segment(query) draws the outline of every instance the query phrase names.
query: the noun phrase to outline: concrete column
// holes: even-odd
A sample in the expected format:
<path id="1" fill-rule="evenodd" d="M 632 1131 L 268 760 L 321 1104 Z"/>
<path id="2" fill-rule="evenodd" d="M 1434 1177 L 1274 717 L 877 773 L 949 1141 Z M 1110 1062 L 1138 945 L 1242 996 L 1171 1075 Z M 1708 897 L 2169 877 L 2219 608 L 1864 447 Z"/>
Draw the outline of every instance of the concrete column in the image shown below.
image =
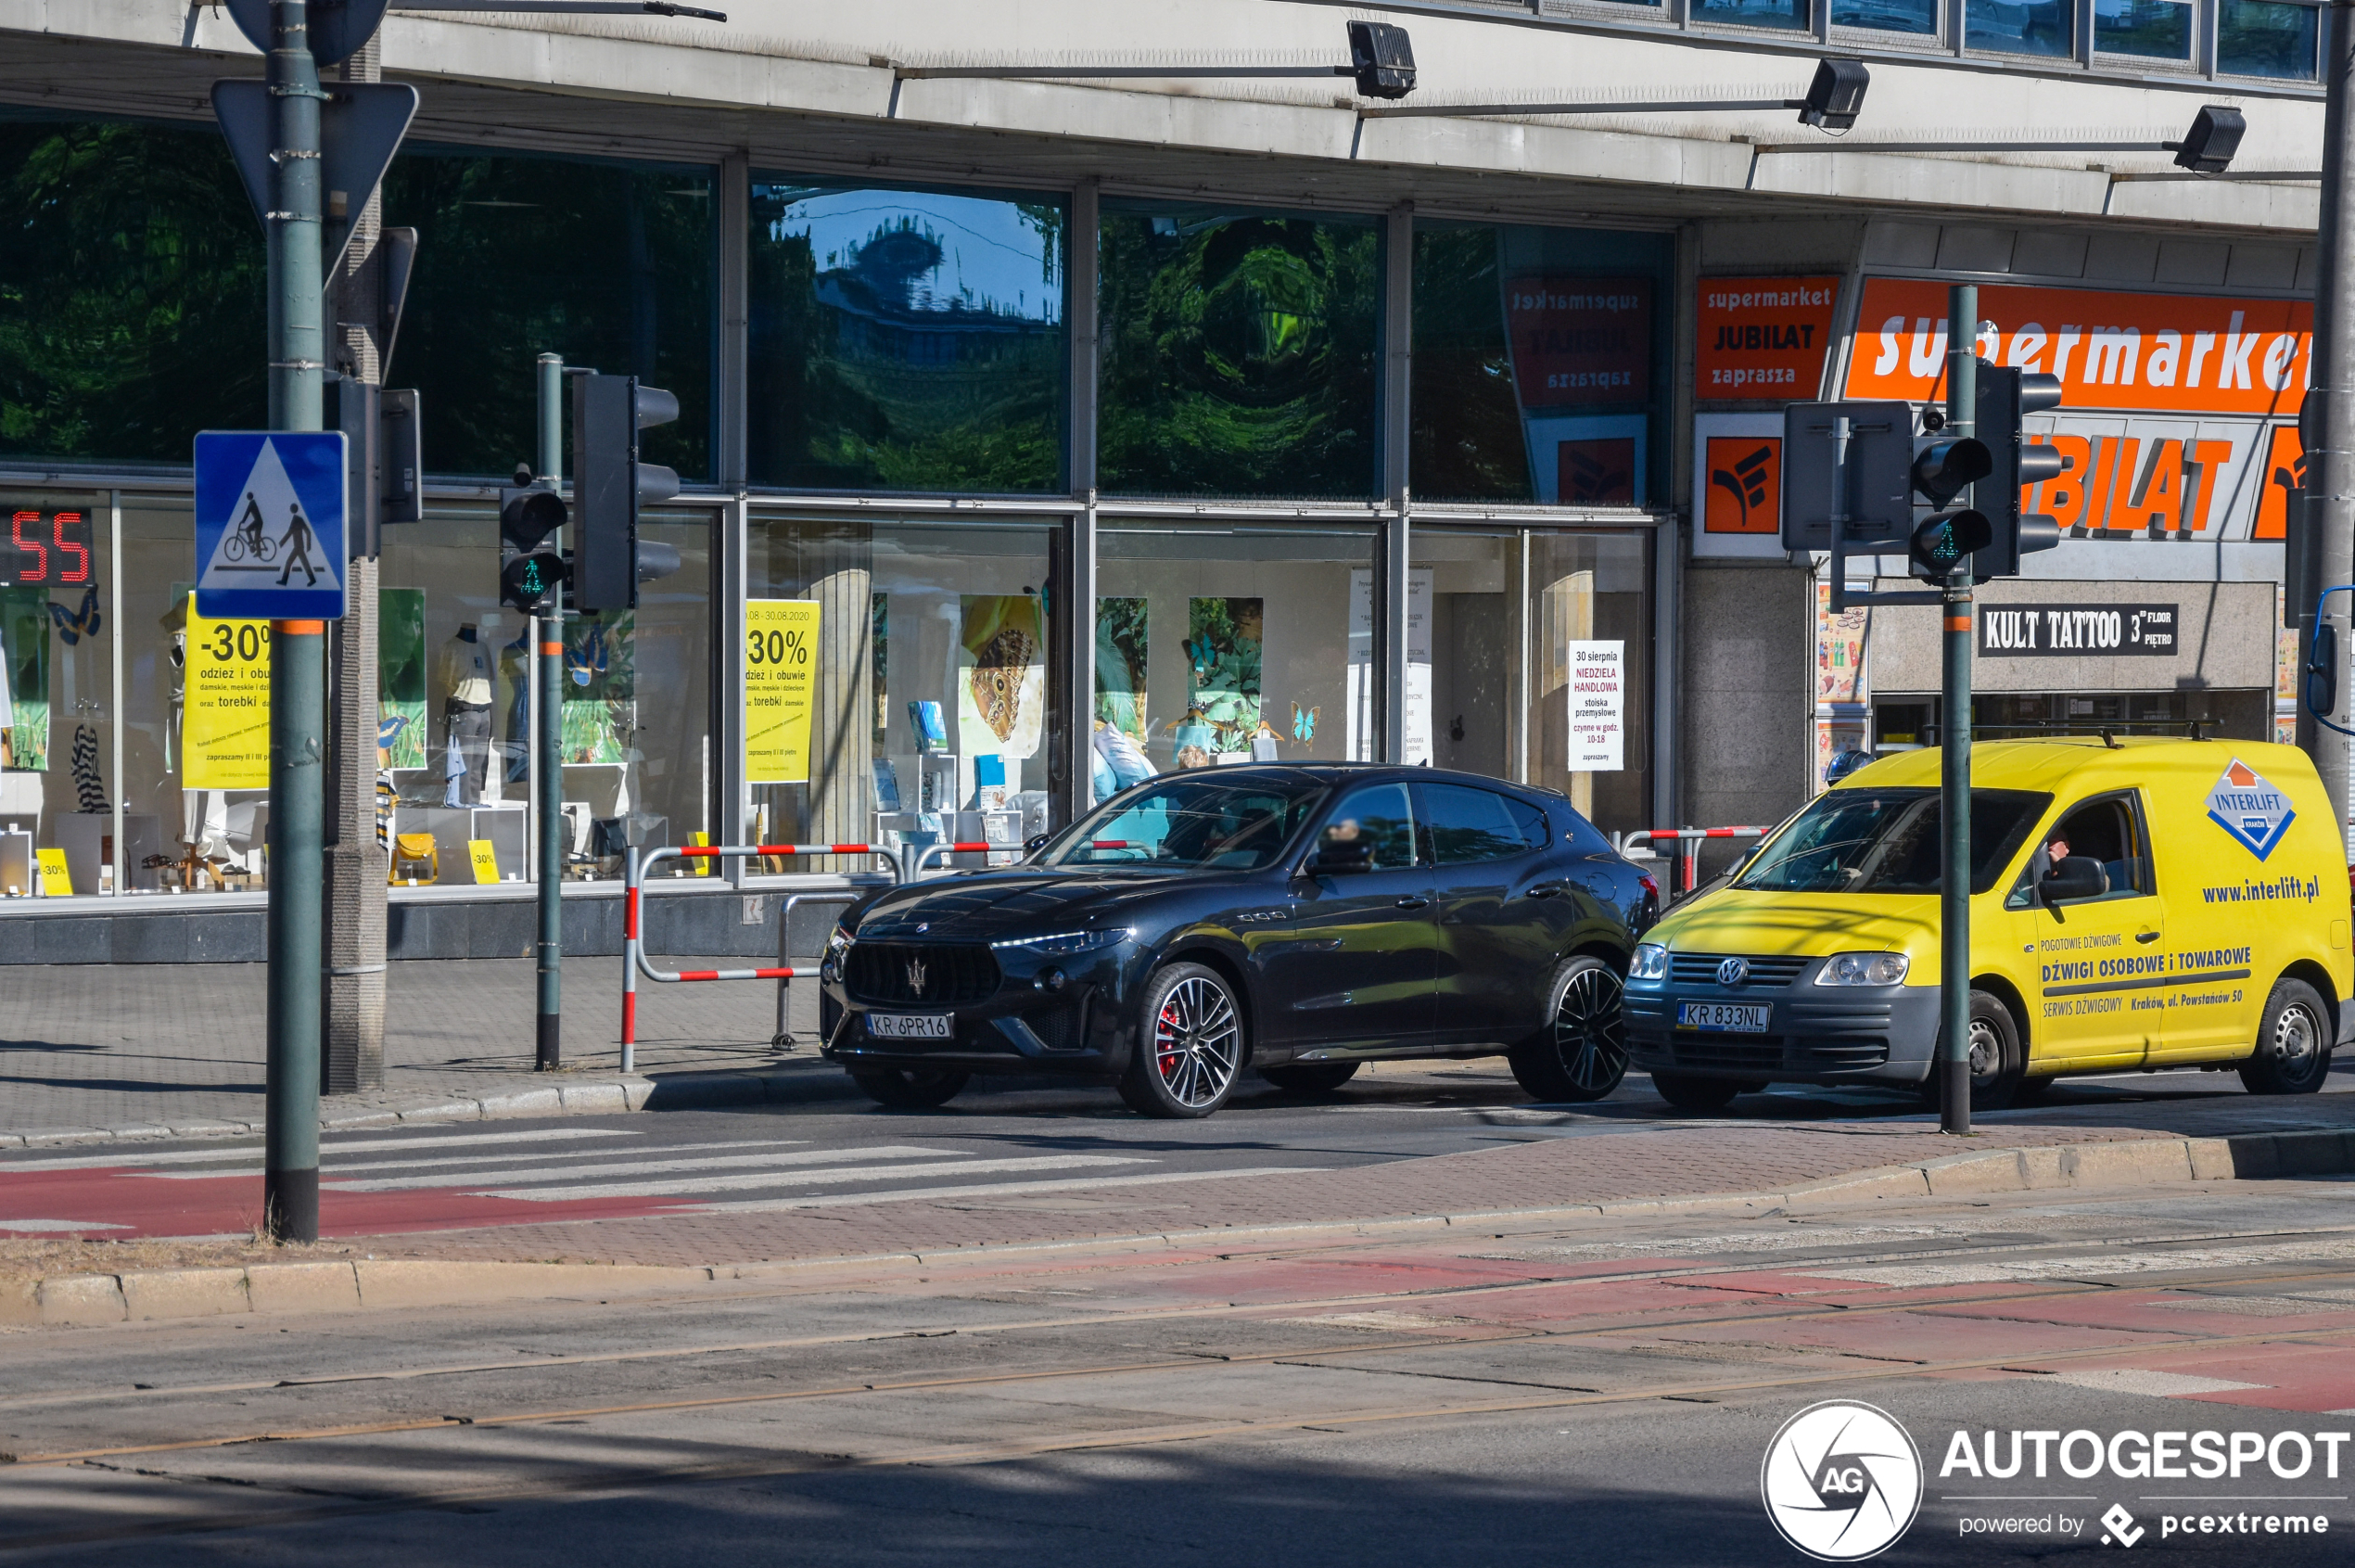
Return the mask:
<path id="1" fill-rule="evenodd" d="M 328 735 L 334 760 L 326 776 L 322 1001 L 323 1091 L 333 1095 L 382 1088 L 388 944 L 387 859 L 376 830 L 379 561 L 364 557 L 349 562 L 347 618 L 334 628 Z M 332 308 L 329 353 L 337 374 L 373 384 L 380 379 L 381 267 L 376 258 L 381 225 L 381 194 L 371 192 L 328 294 Z M 375 38 L 334 71 L 345 83 L 380 81 L 380 42 Z M 347 504 L 356 519 L 367 498 L 352 496 Z"/>
<path id="2" fill-rule="evenodd" d="M 808 597 L 821 604 L 819 657 L 811 710 L 808 842 L 866 842 L 872 830 L 872 736 L 875 721 L 872 627 L 872 532 L 866 522 L 849 521 L 815 527 L 803 535 L 800 546 Z M 810 862 L 813 870 L 847 872 L 871 869 L 866 859 L 819 858 Z"/>

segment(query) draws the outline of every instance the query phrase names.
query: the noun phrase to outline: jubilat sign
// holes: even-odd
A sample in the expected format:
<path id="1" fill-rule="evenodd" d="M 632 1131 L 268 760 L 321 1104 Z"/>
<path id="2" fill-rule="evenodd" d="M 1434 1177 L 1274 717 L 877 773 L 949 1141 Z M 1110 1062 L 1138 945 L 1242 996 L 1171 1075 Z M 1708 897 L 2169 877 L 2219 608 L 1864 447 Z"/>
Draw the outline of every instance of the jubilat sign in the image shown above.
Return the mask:
<path id="1" fill-rule="evenodd" d="M 1777 402 L 1815 398 L 1822 380 L 1824 359 L 1831 341 L 1839 279 L 1828 277 L 1711 277 L 1699 281 L 1695 397 L 1704 401 L 1763 401 Z"/>
<path id="2" fill-rule="evenodd" d="M 2174 604 L 2117 605 L 2056 604 L 1981 606 L 1979 648 L 1982 657 L 2171 657 L 2178 651 L 2179 606 Z"/>
<path id="3" fill-rule="evenodd" d="M 2312 306 L 2305 300 L 2213 298 L 1992 285 L 1979 288 L 1979 358 L 2061 378 L 2066 408 L 2158 413 L 2292 416 L 2310 378 Z M 1847 398 L 1925 401 L 1944 395 L 1948 286 L 1933 281 L 1867 278 L 1844 391 Z"/>
<path id="4" fill-rule="evenodd" d="M 1653 282 L 1645 278 L 1585 278 L 1525 275 L 1508 279 L 1505 290 L 1511 360 L 1523 409 L 1604 404 L 1641 404 L 1649 399 Z"/>

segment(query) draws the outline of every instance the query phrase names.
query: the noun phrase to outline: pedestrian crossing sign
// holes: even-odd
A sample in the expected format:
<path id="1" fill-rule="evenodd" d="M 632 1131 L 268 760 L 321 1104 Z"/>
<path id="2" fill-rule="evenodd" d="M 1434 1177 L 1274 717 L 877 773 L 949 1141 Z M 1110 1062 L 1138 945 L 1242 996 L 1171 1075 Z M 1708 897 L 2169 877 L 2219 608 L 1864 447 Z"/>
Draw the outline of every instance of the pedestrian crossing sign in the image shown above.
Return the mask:
<path id="1" fill-rule="evenodd" d="M 340 619 L 345 614 L 347 438 L 339 431 L 278 432 L 206 431 L 195 440 L 195 546 L 197 610 L 204 618 L 235 619 Z"/>

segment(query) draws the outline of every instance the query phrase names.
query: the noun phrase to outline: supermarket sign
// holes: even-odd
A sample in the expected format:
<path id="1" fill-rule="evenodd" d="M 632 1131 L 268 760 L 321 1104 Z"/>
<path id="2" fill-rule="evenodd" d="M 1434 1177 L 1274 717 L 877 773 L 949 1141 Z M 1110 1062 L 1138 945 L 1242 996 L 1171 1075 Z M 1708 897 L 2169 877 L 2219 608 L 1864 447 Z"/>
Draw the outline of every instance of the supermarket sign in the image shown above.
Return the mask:
<path id="1" fill-rule="evenodd" d="M 2294 417 L 2311 372 L 2312 311 L 2310 301 L 2230 299 L 1987 285 L 1979 290 L 1981 359 L 2061 378 L 2065 409 L 2162 414 Z M 1948 285 L 1929 280 L 1867 279 L 1846 382 L 1847 398 L 1929 401 L 1944 397 Z"/>

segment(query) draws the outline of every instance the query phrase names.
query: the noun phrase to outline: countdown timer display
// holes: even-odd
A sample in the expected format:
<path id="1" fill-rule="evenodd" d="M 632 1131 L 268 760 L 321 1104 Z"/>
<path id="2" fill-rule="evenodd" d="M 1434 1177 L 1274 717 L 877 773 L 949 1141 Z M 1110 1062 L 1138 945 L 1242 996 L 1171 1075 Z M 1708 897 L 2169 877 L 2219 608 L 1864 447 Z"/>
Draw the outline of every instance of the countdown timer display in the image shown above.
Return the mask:
<path id="1" fill-rule="evenodd" d="M 93 581 L 92 524 L 88 513 L 65 510 L 10 509 L 6 536 L 0 538 L 0 586 L 80 586 Z"/>

